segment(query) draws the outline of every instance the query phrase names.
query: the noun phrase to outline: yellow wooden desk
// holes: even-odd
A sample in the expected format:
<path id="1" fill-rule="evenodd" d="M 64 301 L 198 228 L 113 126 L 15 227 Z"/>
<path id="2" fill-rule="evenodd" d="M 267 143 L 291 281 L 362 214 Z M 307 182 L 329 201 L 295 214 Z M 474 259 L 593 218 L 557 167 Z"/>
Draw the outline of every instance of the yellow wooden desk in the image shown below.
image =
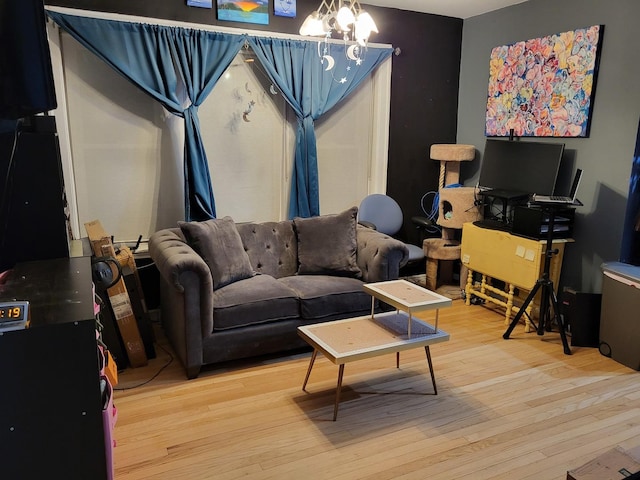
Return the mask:
<path id="1" fill-rule="evenodd" d="M 466 304 L 470 306 L 470 300 L 473 295 L 505 308 L 505 324 L 509 325 L 511 316 L 519 312 L 519 307 L 514 304 L 515 289 L 530 291 L 543 273 L 545 257 L 546 240 L 533 240 L 502 231 L 479 227 L 470 222 L 463 225 L 461 252 L 461 261 L 469 270 L 465 289 L 466 297 Z M 565 244 L 574 240 L 568 239 L 553 239 L 553 246 L 559 252 L 552 256 L 549 275 L 557 292 L 563 257 Z M 531 331 L 531 325 L 528 315 L 539 318 L 539 302 L 537 298 L 526 310 L 525 321 L 525 332 Z M 491 279 L 502 280 L 506 285 L 504 290 L 494 287 L 491 283 Z M 473 271 L 482 274 L 480 285 L 473 282 Z"/>

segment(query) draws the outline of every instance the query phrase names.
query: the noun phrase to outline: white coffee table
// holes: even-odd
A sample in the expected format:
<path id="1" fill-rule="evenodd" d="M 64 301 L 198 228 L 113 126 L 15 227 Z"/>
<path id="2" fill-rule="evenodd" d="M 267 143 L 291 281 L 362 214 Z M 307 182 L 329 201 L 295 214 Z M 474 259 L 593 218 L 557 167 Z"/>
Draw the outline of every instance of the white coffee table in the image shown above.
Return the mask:
<path id="1" fill-rule="evenodd" d="M 397 311 L 374 314 L 373 309 L 371 315 L 298 327 L 298 334 L 314 348 L 302 388 L 305 391 L 318 351 L 339 367 L 334 408 L 333 421 L 337 419 L 345 363 L 390 353 L 396 353 L 396 367 L 399 368 L 399 352 L 410 349 L 424 347 L 430 371 L 434 392 L 437 396 L 437 390 L 429 345 L 449 340 L 449 333 L 412 316 L 414 311 L 432 309 L 436 310 L 435 324 L 437 324 L 437 313 L 439 308 L 450 306 L 452 300 L 403 280 L 364 285 L 365 290 L 374 296 L 396 307 Z"/>
<path id="2" fill-rule="evenodd" d="M 374 316 L 375 300 L 376 298 L 402 311 L 407 312 L 409 319 L 412 319 L 412 314 L 418 312 L 428 310 L 435 310 L 435 328 L 437 331 L 438 323 L 438 313 L 440 308 L 449 307 L 452 303 L 451 299 L 432 291 L 403 279 L 389 281 L 364 284 L 363 289 L 372 296 L 371 315 Z M 411 335 L 411 323 L 409 320 L 408 325 L 408 334 Z"/>

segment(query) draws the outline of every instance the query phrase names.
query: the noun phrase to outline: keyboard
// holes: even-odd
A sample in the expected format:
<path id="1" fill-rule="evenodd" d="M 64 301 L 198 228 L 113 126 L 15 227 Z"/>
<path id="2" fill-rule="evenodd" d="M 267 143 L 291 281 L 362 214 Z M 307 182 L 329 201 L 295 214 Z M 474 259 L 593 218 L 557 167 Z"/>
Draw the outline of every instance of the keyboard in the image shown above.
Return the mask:
<path id="1" fill-rule="evenodd" d="M 531 198 L 535 202 L 544 202 L 561 203 L 565 203 L 569 204 L 574 203 L 573 198 L 566 196 L 552 195 L 548 196 L 540 195 L 535 195 Z"/>

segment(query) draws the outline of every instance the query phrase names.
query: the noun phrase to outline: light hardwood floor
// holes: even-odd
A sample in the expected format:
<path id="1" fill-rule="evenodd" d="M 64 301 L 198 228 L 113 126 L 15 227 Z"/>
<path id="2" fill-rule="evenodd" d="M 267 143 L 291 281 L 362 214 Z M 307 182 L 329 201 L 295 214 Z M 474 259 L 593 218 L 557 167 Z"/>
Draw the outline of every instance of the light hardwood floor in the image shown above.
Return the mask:
<path id="1" fill-rule="evenodd" d="M 161 479 L 321 479 L 344 480 L 420 479 L 565 479 L 566 470 L 578 467 L 616 445 L 627 447 L 640 445 L 640 377 L 637 372 L 600 355 L 595 348 L 573 347 L 573 356 L 564 355 L 558 334 L 552 332 L 540 337 L 533 333 L 525 334 L 522 325 L 515 329 L 509 341 L 502 338 L 505 329 L 502 314 L 481 306 L 468 306 L 456 299 L 452 308 L 441 310 L 439 326 L 450 333 L 451 341 L 431 346 L 439 395 L 433 396 L 424 349 L 402 352 L 400 369 L 396 369 L 394 354 L 346 365 L 339 419 L 331 421 L 338 368 L 319 354 L 305 394 L 301 389 L 311 352 L 257 362 L 244 362 L 203 371 L 197 379 L 188 381 L 177 359 L 146 385 L 114 393 L 118 414 L 115 456 L 116 480 Z M 158 348 L 158 356 L 146 368 L 128 369 L 121 374 L 119 387 L 130 387 L 152 377 L 167 362 L 168 355 Z M 167 346 L 160 335 L 158 343 Z"/>

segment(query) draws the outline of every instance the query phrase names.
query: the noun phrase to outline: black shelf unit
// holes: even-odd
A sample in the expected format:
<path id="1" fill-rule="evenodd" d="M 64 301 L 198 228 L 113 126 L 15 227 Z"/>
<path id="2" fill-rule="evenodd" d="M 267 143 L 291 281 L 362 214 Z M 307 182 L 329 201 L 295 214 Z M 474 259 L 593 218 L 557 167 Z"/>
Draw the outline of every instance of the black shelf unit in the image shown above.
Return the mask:
<path id="1" fill-rule="evenodd" d="M 25 300 L 30 302 L 30 328 L 0 333 L 0 441 L 3 453 L 2 478 L 28 479 L 49 478 L 108 480 L 108 475 L 103 416 L 103 401 L 100 388 L 100 364 L 96 334 L 96 323 L 89 256 L 19 263 L 10 273 L 5 283 L 0 286 L 0 301 Z"/>

